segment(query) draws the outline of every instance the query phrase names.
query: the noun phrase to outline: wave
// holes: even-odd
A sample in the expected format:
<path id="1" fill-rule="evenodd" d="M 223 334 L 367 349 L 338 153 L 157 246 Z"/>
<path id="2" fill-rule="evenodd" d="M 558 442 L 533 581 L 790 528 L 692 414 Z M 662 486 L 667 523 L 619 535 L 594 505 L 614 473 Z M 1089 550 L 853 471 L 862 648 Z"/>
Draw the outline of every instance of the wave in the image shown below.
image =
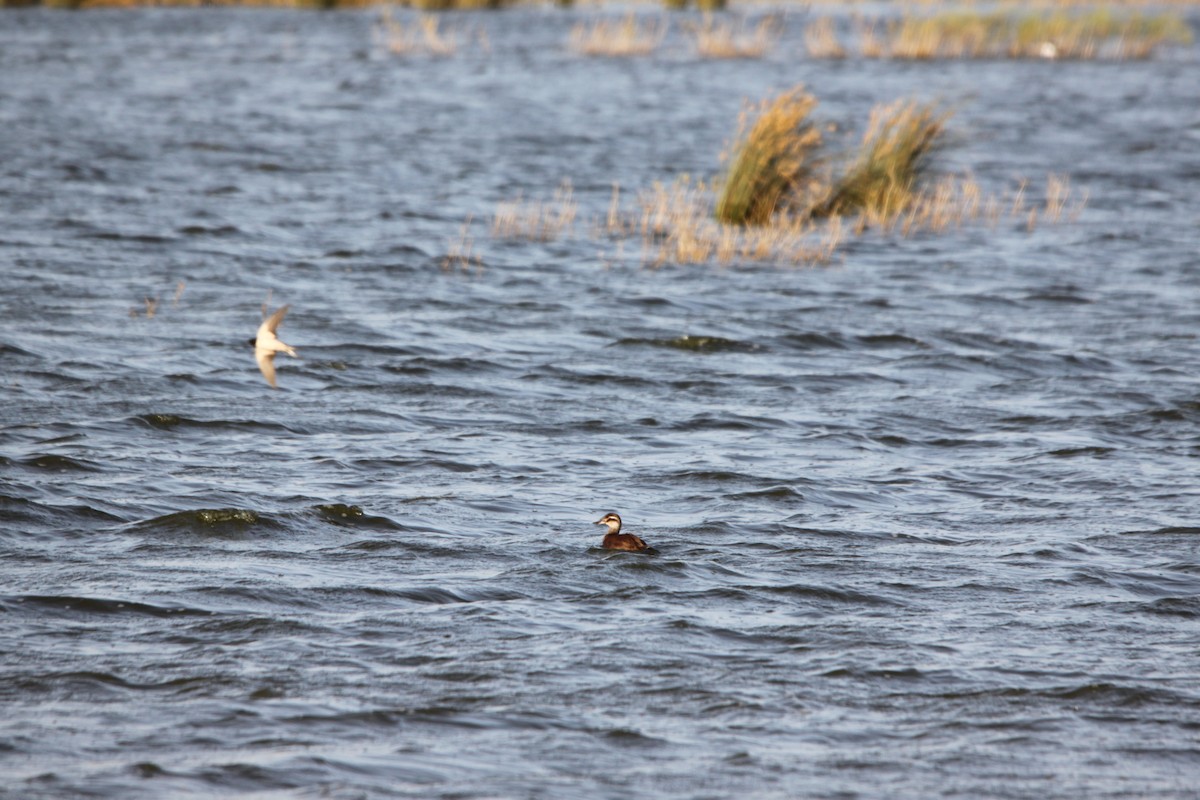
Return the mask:
<path id="1" fill-rule="evenodd" d="M 204 420 L 191 418 L 171 413 L 145 413 L 130 418 L 129 421 L 160 430 L 170 430 L 192 428 L 225 428 L 242 431 L 250 430 L 279 431 L 298 434 L 303 432 L 279 423 L 250 420 L 220 419 Z"/>
<path id="2" fill-rule="evenodd" d="M 125 615 L 157 617 L 192 616 L 209 616 L 214 612 L 183 606 L 163 606 L 127 600 L 61 595 L 13 595 L 0 597 L 0 610 L 11 613 L 30 612 L 55 612 L 62 616 Z"/>
<path id="3" fill-rule="evenodd" d="M 284 528 L 279 521 L 268 515 L 250 509 L 236 508 L 216 508 L 179 511 L 133 523 L 127 527 L 132 532 L 143 534 L 187 534 L 205 538 L 240 538 L 252 533 L 266 533 L 279 531 Z"/>
<path id="4" fill-rule="evenodd" d="M 10 531 L 0 531 L 0 537 L 18 533 L 18 525 L 23 535 L 31 534 L 39 525 L 50 529 L 54 536 L 62 536 L 75 529 L 81 521 L 108 523 L 125 522 L 122 518 L 101 509 L 85 504 L 56 505 L 38 502 L 24 497 L 7 495 L 0 495 L 0 522 L 8 523 Z"/>
<path id="5" fill-rule="evenodd" d="M 703 353 L 737 352 L 746 353 L 759 351 L 764 349 L 762 345 L 717 336 L 695 335 L 686 334 L 671 338 L 625 338 L 617 340 L 610 346 L 641 346 L 663 348 Z"/>
<path id="6" fill-rule="evenodd" d="M 386 517 L 366 514 L 360 506 L 340 503 L 332 503 L 313 506 L 311 510 L 321 519 L 336 525 L 344 527 L 395 530 L 401 530 L 403 527 Z"/>
<path id="7" fill-rule="evenodd" d="M 100 467 L 93 462 L 55 454 L 35 454 L 16 461 L 16 463 L 26 467 L 54 472 L 96 472 L 101 471 Z"/>

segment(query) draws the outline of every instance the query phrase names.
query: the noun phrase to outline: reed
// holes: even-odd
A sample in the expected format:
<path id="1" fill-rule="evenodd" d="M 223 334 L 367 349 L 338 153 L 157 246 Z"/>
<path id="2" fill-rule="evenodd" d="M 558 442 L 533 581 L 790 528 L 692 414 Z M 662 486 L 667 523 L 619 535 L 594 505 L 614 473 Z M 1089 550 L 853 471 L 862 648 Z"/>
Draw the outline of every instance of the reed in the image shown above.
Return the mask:
<path id="1" fill-rule="evenodd" d="M 417 10 L 428 12 L 456 10 L 483 10 L 504 8 L 516 4 L 511 0 L 404 0 L 405 4 Z M 343 0 L 336 0 L 337 3 Z"/>
<path id="2" fill-rule="evenodd" d="M 473 267 L 477 273 L 483 270 L 483 262 L 474 252 L 474 238 L 471 232 L 473 216 L 468 216 L 462 224 L 458 237 L 450 242 L 447 254 L 437 262 L 444 272 L 467 272 Z"/>
<path id="3" fill-rule="evenodd" d="M 694 0 L 694 4 L 698 10 L 705 12 L 720 11 L 725 10 L 728 4 L 728 0 Z M 681 11 L 686 9 L 692 2 L 692 0 L 661 0 L 663 7 L 672 11 Z"/>
<path id="4" fill-rule="evenodd" d="M 769 225 L 747 226 L 726 224 L 714 218 L 710 212 L 713 201 L 710 187 L 685 176 L 668 185 L 656 182 L 651 189 L 638 195 L 639 214 L 633 224 L 622 223 L 614 230 L 612 226 L 613 214 L 609 211 L 610 232 L 623 235 L 633 232 L 641 236 L 644 262 L 654 266 L 711 263 L 726 266 L 739 262 L 768 262 L 798 266 L 824 264 L 832 260 L 843 238 L 843 228 L 840 218 L 816 224 L 802 217 L 781 215 L 772 218 Z"/>
<path id="5" fill-rule="evenodd" d="M 820 191 L 817 152 L 822 143 L 821 131 L 807 118 L 818 102 L 801 85 L 741 113 L 729 167 L 722 182 L 715 209 L 717 219 L 727 224 L 744 225 L 766 225 L 781 208 L 795 197 Z"/>
<path id="6" fill-rule="evenodd" d="M 832 18 L 823 17 L 815 20 L 806 27 L 804 34 L 804 39 L 806 51 L 810 57 L 824 59 L 840 59 L 845 57 L 847 53 L 837 36 L 835 24 Z"/>
<path id="7" fill-rule="evenodd" d="M 915 198 L 919 182 L 927 170 L 928 157 L 937 143 L 949 114 L 938 110 L 933 104 L 923 105 L 911 100 L 876 106 L 873 110 L 857 155 L 845 173 L 835 184 L 829 199 L 814 210 L 820 216 L 857 214 L 867 223 L 888 224 L 910 207 Z"/>
<path id="8" fill-rule="evenodd" d="M 779 39 L 781 25 L 780 18 L 775 15 L 766 16 L 753 27 L 748 29 L 744 20 L 738 23 L 716 21 L 711 15 L 706 14 L 700 24 L 691 24 L 686 27 L 698 54 L 703 57 L 721 59 L 762 58 L 772 50 Z"/>
<path id="9" fill-rule="evenodd" d="M 576 217 L 578 208 L 570 182 L 564 182 L 556 191 L 550 201 L 525 202 L 521 198 L 500 203 L 493 217 L 491 229 L 493 237 L 547 242 L 555 240 L 572 225 Z"/>
<path id="10" fill-rule="evenodd" d="M 384 6 L 380 12 L 378 32 L 379 37 L 388 51 L 394 55 L 410 57 L 420 55 L 427 55 L 435 57 L 451 57 L 457 52 L 459 35 L 457 32 L 442 32 L 440 25 L 440 19 L 434 15 L 422 14 L 416 17 L 415 24 L 403 24 L 394 18 L 390 6 Z"/>
<path id="11" fill-rule="evenodd" d="M 884 41 L 876 32 L 876 22 L 868 20 L 858 20 L 858 42 L 860 54 L 865 58 L 882 58 L 886 52 L 886 46 Z"/>
<path id="12" fill-rule="evenodd" d="M 581 55 L 611 57 L 643 56 L 653 53 L 665 38 L 667 25 L 663 21 L 651 19 L 640 21 L 632 12 L 617 20 L 603 19 L 596 20 L 590 24 L 580 23 L 572 29 L 569 41 L 570 49 Z"/>
<path id="13" fill-rule="evenodd" d="M 885 227 L 907 237 L 921 233 L 939 233 L 968 224 L 984 223 L 994 227 L 1003 219 L 1018 220 L 1030 232 L 1040 223 L 1053 224 L 1076 221 L 1088 202 L 1088 194 L 1077 195 L 1071 188 L 1069 178 L 1051 173 L 1046 179 L 1045 196 L 1041 205 L 1027 203 L 1028 180 L 1020 180 L 1011 195 L 985 193 L 974 177 L 950 175 L 943 176 L 916 193 L 905 211 L 885 221 Z"/>

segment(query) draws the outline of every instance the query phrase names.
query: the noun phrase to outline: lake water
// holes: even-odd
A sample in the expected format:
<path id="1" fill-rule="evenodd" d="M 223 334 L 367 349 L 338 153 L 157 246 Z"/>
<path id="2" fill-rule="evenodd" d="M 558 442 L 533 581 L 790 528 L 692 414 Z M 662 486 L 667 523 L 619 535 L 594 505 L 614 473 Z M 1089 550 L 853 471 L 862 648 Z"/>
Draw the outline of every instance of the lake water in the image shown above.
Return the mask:
<path id="1" fill-rule="evenodd" d="M 703 60 L 673 32 L 650 58 L 585 59 L 565 48 L 571 27 L 596 11 L 522 10 L 442 19 L 461 39 L 452 58 L 394 57 L 373 38 L 376 14 L 203 9 L 67 13 L 31 9 L 0 13 L 0 797 L 510 798 L 1195 798 L 1200 779 L 1200 97 L 1195 44 L 1137 63 L 810 61 L 803 51 L 804 12 L 788 12 L 781 41 L 765 60 Z M 627 196 L 683 174 L 715 175 L 743 104 L 803 82 L 820 98 L 820 118 L 855 130 L 875 103 L 915 95 L 956 109 L 941 162 L 997 191 L 1062 172 L 1090 199 L 1076 222 L 1029 229 L 1018 219 L 931 235 L 851 237 L 830 266 L 798 268 L 762 263 L 652 267 L 593 232 L 618 182 Z M 574 232 L 548 242 L 492 238 L 487 225 L 502 200 L 546 198 L 567 178 L 580 206 Z M 267 294 L 292 308 L 279 333 L 301 358 L 278 357 L 280 391 L 266 386 L 249 348 Z M 657 551 L 648 555 L 602 551 L 596 519 L 613 509 Z M 477 265 L 443 269 L 467 220 Z"/>

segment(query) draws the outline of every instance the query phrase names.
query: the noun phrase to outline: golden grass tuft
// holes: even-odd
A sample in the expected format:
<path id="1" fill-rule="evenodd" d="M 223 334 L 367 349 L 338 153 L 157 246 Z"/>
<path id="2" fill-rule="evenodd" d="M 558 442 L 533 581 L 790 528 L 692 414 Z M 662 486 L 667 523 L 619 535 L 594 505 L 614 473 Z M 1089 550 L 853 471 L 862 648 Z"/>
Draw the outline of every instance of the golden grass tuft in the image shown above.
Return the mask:
<path id="1" fill-rule="evenodd" d="M 858 214 L 866 223 L 889 224 L 913 204 L 918 188 L 918 183 L 927 169 L 928 157 L 942 133 L 949 114 L 939 110 L 932 104 L 920 104 L 912 99 L 876 106 L 873 110 L 857 156 L 834 186 L 831 195 L 817 210 L 818 215 L 835 215 Z"/>
<path id="2" fill-rule="evenodd" d="M 514 201 L 506 201 L 499 204 L 493 218 L 491 229 L 493 237 L 537 241 L 552 241 L 557 238 L 573 224 L 577 213 L 577 205 L 570 182 L 563 182 L 549 202 L 525 202 L 519 198 Z"/>
<path id="3" fill-rule="evenodd" d="M 723 223 L 740 225 L 765 225 L 791 198 L 818 191 L 816 154 L 822 143 L 821 131 L 807 118 L 818 102 L 801 85 L 742 112 L 731 160 L 716 202 L 716 217 Z"/>
<path id="4" fill-rule="evenodd" d="M 701 57 L 721 59 L 763 58 L 772 50 L 779 39 L 781 24 L 777 15 L 764 16 L 755 27 L 747 28 L 745 20 L 737 24 L 717 22 L 710 14 L 705 14 L 700 24 L 691 24 L 685 27 L 694 43 L 697 52 Z"/>
<path id="5" fill-rule="evenodd" d="M 571 30 L 569 48 L 580 55 L 611 57 L 644 56 L 652 54 L 665 38 L 667 26 L 664 21 L 652 20 L 639 21 L 638 17 L 631 13 L 618 20 L 608 19 L 599 19 L 590 24 L 580 23 Z"/>

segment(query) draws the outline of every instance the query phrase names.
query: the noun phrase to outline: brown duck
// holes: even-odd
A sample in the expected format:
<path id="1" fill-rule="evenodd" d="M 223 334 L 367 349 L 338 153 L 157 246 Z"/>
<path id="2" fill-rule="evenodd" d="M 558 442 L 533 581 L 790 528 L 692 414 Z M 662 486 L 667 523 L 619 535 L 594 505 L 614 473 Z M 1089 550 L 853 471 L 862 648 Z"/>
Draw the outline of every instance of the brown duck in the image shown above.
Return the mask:
<path id="1" fill-rule="evenodd" d="M 620 516 L 615 513 L 609 513 L 593 524 L 607 526 L 608 530 L 602 542 L 602 547 L 606 549 L 633 551 L 640 551 L 648 549 L 648 545 L 637 535 L 620 533 L 622 522 Z"/>

